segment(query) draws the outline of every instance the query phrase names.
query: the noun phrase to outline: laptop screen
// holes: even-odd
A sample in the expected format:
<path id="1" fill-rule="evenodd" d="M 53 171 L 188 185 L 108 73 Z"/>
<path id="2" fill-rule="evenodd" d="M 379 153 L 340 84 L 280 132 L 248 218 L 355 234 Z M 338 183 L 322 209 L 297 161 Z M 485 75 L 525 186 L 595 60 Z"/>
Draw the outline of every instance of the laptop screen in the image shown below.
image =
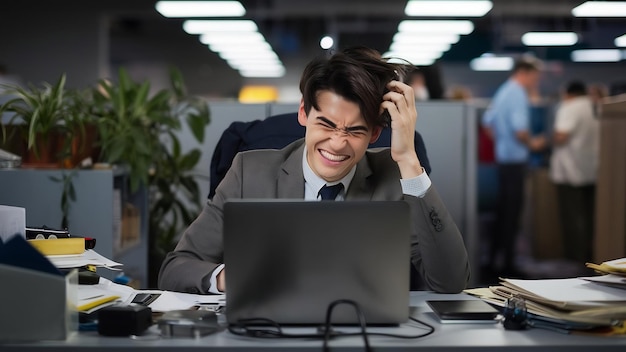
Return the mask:
<path id="1" fill-rule="evenodd" d="M 368 324 L 399 324 L 407 321 L 409 310 L 410 228 L 409 205 L 402 201 L 363 201 L 325 202 L 270 200 L 238 200 L 224 203 L 224 261 L 226 269 L 227 321 L 234 324 L 241 319 L 268 319 L 280 324 L 320 324 L 324 322 L 327 308 L 333 302 L 346 299 L 357 302 Z M 358 320 L 354 307 L 338 305 L 333 311 L 331 324 L 357 324 Z"/>

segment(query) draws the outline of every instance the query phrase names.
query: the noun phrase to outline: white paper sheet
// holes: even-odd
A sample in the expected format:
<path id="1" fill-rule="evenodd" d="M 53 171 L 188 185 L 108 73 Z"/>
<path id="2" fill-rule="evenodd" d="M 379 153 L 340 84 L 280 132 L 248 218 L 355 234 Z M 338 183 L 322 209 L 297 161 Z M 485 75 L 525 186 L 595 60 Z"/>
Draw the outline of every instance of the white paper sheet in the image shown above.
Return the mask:
<path id="1" fill-rule="evenodd" d="M 76 255 L 50 255 L 46 257 L 58 268 L 63 269 L 82 267 L 88 265 L 93 265 L 97 267 L 104 267 L 113 270 L 120 270 L 122 269 L 117 267 L 124 265 L 123 264 L 113 261 L 99 254 L 90 248 L 83 253 Z"/>
<path id="2" fill-rule="evenodd" d="M 578 278 L 570 278 L 566 279 L 552 279 L 530 280 L 508 279 L 505 280 L 525 290 L 552 301 L 565 302 L 615 302 L 622 301 L 626 302 L 626 295 L 624 290 L 609 287 L 597 284 Z"/>
<path id="3" fill-rule="evenodd" d="M 615 287 L 619 286 L 623 286 L 624 289 L 626 289 L 626 277 L 618 275 L 610 274 L 606 274 L 608 275 L 593 276 L 589 277 L 581 277 L 581 279 L 593 282 L 596 282 L 606 284 L 615 285 Z"/>
<path id="4" fill-rule="evenodd" d="M 188 309 L 197 305 L 211 305 L 222 306 L 226 304 L 226 300 L 225 295 L 203 295 L 183 293 L 167 291 L 138 291 L 140 292 L 153 293 L 157 292 L 162 294 L 156 300 L 149 305 L 152 310 L 158 312 L 165 312 L 175 310 Z"/>

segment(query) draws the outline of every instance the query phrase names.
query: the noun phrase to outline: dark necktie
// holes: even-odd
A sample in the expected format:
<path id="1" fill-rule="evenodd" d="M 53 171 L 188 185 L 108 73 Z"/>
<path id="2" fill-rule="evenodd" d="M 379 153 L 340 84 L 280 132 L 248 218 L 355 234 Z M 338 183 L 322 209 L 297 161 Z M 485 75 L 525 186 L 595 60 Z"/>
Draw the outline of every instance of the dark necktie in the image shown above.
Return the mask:
<path id="1" fill-rule="evenodd" d="M 343 189 L 343 185 L 342 183 L 338 183 L 338 184 L 331 186 L 325 185 L 320 189 L 319 194 L 320 195 L 322 200 L 335 200 L 335 199 L 339 193 Z"/>

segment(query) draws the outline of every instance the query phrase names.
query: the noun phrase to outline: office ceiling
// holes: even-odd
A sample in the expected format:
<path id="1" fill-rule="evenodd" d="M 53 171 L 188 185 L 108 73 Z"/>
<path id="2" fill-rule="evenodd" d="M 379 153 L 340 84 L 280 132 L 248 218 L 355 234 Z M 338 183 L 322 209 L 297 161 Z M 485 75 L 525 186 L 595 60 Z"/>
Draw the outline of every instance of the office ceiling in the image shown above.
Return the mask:
<path id="1" fill-rule="evenodd" d="M 74 13 L 78 16 L 86 12 L 95 12 L 108 27 L 107 47 L 112 70 L 123 65 L 148 66 L 152 63 L 168 63 L 182 68 L 185 75 L 197 91 L 214 91 L 218 94 L 235 95 L 242 83 L 259 83 L 253 79 L 245 79 L 199 41 L 197 37 L 185 33 L 182 28 L 184 19 L 163 17 L 155 9 L 156 0 L 108 0 L 99 2 L 79 0 L 22 0 L 0 2 L 0 13 L 15 9 L 40 16 L 52 16 L 56 12 Z M 244 18 L 254 20 L 262 33 L 285 65 L 287 74 L 283 81 L 295 86 L 304 65 L 313 57 L 323 52 L 319 45 L 320 38 L 326 34 L 334 35 L 339 48 L 355 45 L 367 45 L 382 52 L 387 51 L 400 21 L 411 18 L 403 14 L 407 0 L 240 0 L 247 12 Z M 470 19 L 476 27 L 471 34 L 463 36 L 437 62 L 445 64 L 465 64 L 486 52 L 513 54 L 532 52 L 542 59 L 569 62 L 571 50 L 585 48 L 614 48 L 613 38 L 626 33 L 626 18 L 576 18 L 570 12 L 585 0 L 493 0 L 493 8 L 485 17 Z M 529 31 L 576 31 L 580 41 L 571 47 L 524 47 L 521 43 L 521 35 Z M 30 35 L 25 30 L 23 36 Z M 209 89 L 207 85 L 216 86 Z"/>
<path id="2" fill-rule="evenodd" d="M 442 61 L 467 61 L 488 51 L 508 53 L 531 51 L 546 59 L 568 60 L 571 50 L 581 48 L 612 48 L 615 37 L 626 33 L 626 20 L 622 18 L 574 18 L 570 10 L 585 1 L 579 0 L 494 0 L 492 9 L 485 17 L 472 19 L 476 29 L 470 34 L 465 36 L 442 57 Z M 400 21 L 409 17 L 404 14 L 405 0 L 240 0 L 247 12 L 245 18 L 253 19 L 279 56 L 309 57 L 320 50 L 319 41 L 323 35 L 332 34 L 340 48 L 353 45 L 368 45 L 382 52 L 387 50 Z M 127 1 L 108 1 L 113 11 L 114 30 L 121 34 L 125 31 L 177 29 L 183 20 L 162 18 L 154 9 L 155 1 L 145 0 Z M 579 35 L 579 43 L 572 47 L 532 48 L 524 47 L 520 42 L 521 35 L 529 31 L 576 31 Z"/>

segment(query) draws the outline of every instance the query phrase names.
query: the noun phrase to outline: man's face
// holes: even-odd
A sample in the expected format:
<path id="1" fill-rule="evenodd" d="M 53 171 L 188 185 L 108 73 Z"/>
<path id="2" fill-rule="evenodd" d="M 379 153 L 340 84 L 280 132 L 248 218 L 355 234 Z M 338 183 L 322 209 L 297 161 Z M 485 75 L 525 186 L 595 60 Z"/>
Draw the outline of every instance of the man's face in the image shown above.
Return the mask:
<path id="1" fill-rule="evenodd" d="M 317 102 L 320 110 L 316 110 L 313 106 L 307 117 L 303 102 L 301 102 L 298 114 L 298 122 L 306 128 L 305 140 L 307 151 L 307 161 L 313 171 L 320 177 L 328 182 L 337 181 L 346 176 L 364 155 L 370 143 L 375 142 L 381 131 L 381 127 L 369 128 L 364 118 L 361 114 L 358 104 L 347 100 L 331 91 L 324 90 L 317 93 Z"/>
<path id="2" fill-rule="evenodd" d="M 529 70 L 531 71 L 526 71 L 524 74 L 525 86 L 527 89 L 531 89 L 536 87 L 538 86 L 540 81 L 541 75 L 540 71 L 536 70 Z"/>

